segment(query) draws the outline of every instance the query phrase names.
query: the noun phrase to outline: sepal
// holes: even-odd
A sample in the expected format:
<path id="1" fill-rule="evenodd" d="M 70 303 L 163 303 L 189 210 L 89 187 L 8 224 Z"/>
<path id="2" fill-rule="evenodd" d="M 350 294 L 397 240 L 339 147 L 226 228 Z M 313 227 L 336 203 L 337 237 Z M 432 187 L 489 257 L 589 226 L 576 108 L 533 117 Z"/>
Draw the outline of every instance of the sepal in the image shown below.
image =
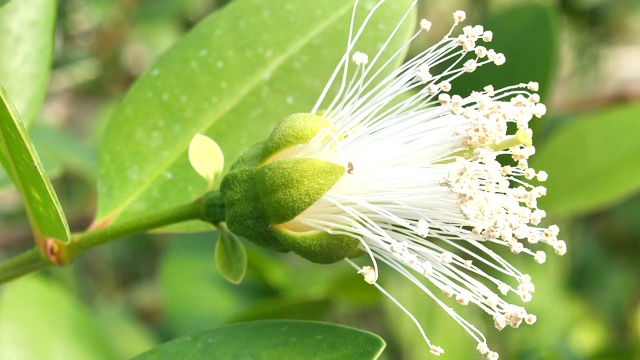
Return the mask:
<path id="1" fill-rule="evenodd" d="M 357 254 L 359 241 L 347 235 L 335 235 L 319 230 L 300 232 L 290 230 L 283 226 L 275 226 L 274 233 L 281 243 L 292 251 L 304 258 L 312 262 L 325 264 L 334 263 Z"/>

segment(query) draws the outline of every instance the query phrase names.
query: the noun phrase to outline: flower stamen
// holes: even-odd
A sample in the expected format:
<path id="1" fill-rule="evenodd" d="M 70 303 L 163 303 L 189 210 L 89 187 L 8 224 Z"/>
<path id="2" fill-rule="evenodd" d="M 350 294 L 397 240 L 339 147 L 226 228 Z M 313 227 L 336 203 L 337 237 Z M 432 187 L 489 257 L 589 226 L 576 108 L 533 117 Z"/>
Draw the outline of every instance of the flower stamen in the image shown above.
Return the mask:
<path id="1" fill-rule="evenodd" d="M 491 249 L 502 246 L 514 254 L 529 256 L 538 264 L 546 262 L 546 253 L 535 246 L 549 245 L 558 256 L 566 253 L 566 243 L 558 238 L 558 226 L 538 227 L 547 213 L 538 208 L 537 200 L 546 194 L 546 188 L 529 184 L 529 179 L 547 180 L 547 173 L 529 167 L 528 159 L 535 153 L 529 121 L 545 114 L 546 110 L 537 93 L 539 85 L 533 82 L 496 89 L 490 85 L 465 97 L 450 93 L 454 79 L 487 64 L 503 65 L 506 56 L 477 43 L 492 41 L 493 33 L 480 26 L 465 26 L 459 36 L 450 36 L 467 15 L 459 10 L 453 14 L 454 23 L 448 33 L 437 43 L 406 62 L 387 76 L 383 70 L 408 47 L 418 35 L 431 29 L 431 23 L 423 18 L 415 35 L 381 64 L 382 49 L 370 59 L 366 54 L 352 50 L 374 11 L 382 4 L 380 0 L 358 30 L 351 24 L 346 52 L 312 111 L 317 112 L 334 81 L 341 77 L 340 89 L 321 115 L 334 125 L 306 144 L 297 147 L 288 155 L 315 158 L 344 165 L 346 174 L 313 205 L 292 220 L 302 228 L 350 236 L 360 241 L 360 248 L 369 255 L 372 265 L 358 265 L 350 259 L 345 260 L 409 316 L 419 329 L 432 354 L 439 355 L 445 351 L 430 342 L 416 318 L 378 284 L 377 259 L 403 275 L 437 303 L 478 342 L 477 351 L 489 359 L 498 359 L 498 354 L 487 347 L 485 336 L 440 299 L 442 295 L 453 298 L 461 306 L 474 304 L 492 317 L 496 328 L 517 327 L 523 322 L 533 324 L 537 318 L 522 307 L 506 301 L 508 293 L 515 293 L 525 303 L 531 300 L 535 288 L 529 277 Z M 384 44 L 383 50 L 399 30 L 399 24 Z M 349 70 L 349 56 L 356 68 Z M 508 165 L 499 162 L 510 158 L 512 163 Z M 410 16 L 408 10 L 401 21 Z M 334 140 L 326 141 L 327 134 Z"/>

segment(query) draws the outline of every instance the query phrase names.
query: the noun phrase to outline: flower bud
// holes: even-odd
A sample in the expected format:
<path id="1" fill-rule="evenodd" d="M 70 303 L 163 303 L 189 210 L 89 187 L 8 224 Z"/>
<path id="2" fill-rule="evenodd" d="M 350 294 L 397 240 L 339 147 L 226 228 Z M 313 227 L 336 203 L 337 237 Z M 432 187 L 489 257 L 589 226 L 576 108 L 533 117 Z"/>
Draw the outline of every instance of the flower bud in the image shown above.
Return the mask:
<path id="1" fill-rule="evenodd" d="M 332 235 L 324 231 L 316 231 L 312 229 L 291 229 L 285 225 L 320 199 L 346 172 L 345 167 L 331 162 L 313 158 L 291 157 L 296 146 L 307 143 L 323 129 L 331 125 L 325 118 L 311 114 L 294 114 L 284 119 L 274 130 L 268 139 L 249 148 L 232 167 L 221 183 L 220 190 L 224 204 L 226 222 L 229 230 L 262 246 L 281 251 L 291 250 L 311 261 L 325 263 L 338 261 L 353 253 L 358 244 L 357 240 L 345 235 Z"/>

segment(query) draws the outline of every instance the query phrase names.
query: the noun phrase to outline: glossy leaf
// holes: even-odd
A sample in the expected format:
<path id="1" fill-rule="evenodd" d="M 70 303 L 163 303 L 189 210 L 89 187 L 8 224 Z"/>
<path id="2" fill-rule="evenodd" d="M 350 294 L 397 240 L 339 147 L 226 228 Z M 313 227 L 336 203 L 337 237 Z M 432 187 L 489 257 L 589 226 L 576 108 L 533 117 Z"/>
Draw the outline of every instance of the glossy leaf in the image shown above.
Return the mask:
<path id="1" fill-rule="evenodd" d="M 264 321 L 236 324 L 181 337 L 139 356 L 134 360 L 175 359 L 193 360 L 200 359 L 273 359 L 304 360 L 312 358 L 316 360 L 342 359 L 359 360 L 378 358 L 385 345 L 383 340 L 374 334 L 337 325 L 324 323 L 280 320 L 281 321 Z"/>
<path id="2" fill-rule="evenodd" d="M 547 171 L 549 178 L 544 185 L 548 188 L 547 196 L 540 199 L 540 206 L 549 212 L 568 215 L 576 215 L 606 208 L 640 189 L 640 140 L 640 105 L 627 105 L 577 117 L 553 133 L 531 159 L 531 166 Z"/>
<path id="3" fill-rule="evenodd" d="M 39 113 L 49 81 L 53 53 L 54 33 L 56 14 L 56 1 L 48 0 L 22 0 L 9 2 L 0 8 L 0 63 L 0 80 L 13 101 L 24 124 L 28 127 Z"/>
<path id="4" fill-rule="evenodd" d="M 98 221 L 116 221 L 184 203 L 202 194 L 207 184 L 190 166 L 187 154 L 189 142 L 197 132 L 215 139 L 223 151 L 228 168 L 245 148 L 268 136 L 276 123 L 289 114 L 310 111 L 344 51 L 353 2 L 340 0 L 314 2 L 303 0 L 266 1 L 258 0 L 237 0 L 205 19 L 154 64 L 131 89 L 107 127 L 100 155 L 98 198 Z M 358 50 L 375 53 L 408 8 L 408 0 L 387 1 L 359 42 Z M 388 48 L 390 53 L 404 43 L 415 24 L 411 18 Z M 372 0 L 360 1 L 359 18 L 364 18 Z M 203 223 L 192 223 L 189 230 L 211 228 Z"/>
<path id="5" fill-rule="evenodd" d="M 69 171 L 84 178 L 89 184 L 94 184 L 97 176 L 97 155 L 95 150 L 80 140 L 64 130 L 45 123 L 35 123 L 30 127 L 28 131 L 32 141 L 39 154 L 44 167 L 44 171 L 51 180 L 53 180 L 61 176 L 65 170 Z M 12 182 L 5 170 L 0 167 L 0 191 L 11 186 Z"/>
<path id="6" fill-rule="evenodd" d="M 0 161 L 22 195 L 29 218 L 37 241 L 41 240 L 45 237 L 52 237 L 64 241 L 69 240 L 69 229 L 63 212 L 54 190 L 24 126 L 18 117 L 17 113 L 10 102 L 4 89 L 0 88 L 0 96 L 2 100 L 0 107 Z"/>
<path id="7" fill-rule="evenodd" d="M 221 274 L 229 281 L 235 284 L 239 284 L 244 277 L 247 269 L 247 256 L 245 248 L 243 244 L 237 236 L 227 230 L 221 223 L 219 226 L 219 238 L 216 244 L 215 253 L 215 258 L 216 264 Z"/>
<path id="8" fill-rule="evenodd" d="M 491 15 L 482 23 L 485 29 L 493 32 L 493 41 L 485 44 L 487 48 L 492 48 L 506 56 L 506 63 L 500 66 L 489 64 L 482 66 L 473 72 L 460 77 L 453 82 L 453 93 L 468 94 L 472 91 L 480 91 L 485 86 L 491 84 L 496 89 L 520 83 L 535 81 L 541 85 L 539 93 L 544 101 L 554 75 L 558 48 L 556 21 L 554 9 L 540 3 L 528 2 L 514 5 L 504 10 Z"/>
<path id="9" fill-rule="evenodd" d="M 98 321 L 84 305 L 72 296 L 63 288 L 50 279 L 36 276 L 30 276 L 6 285 L 0 298 L 0 359 L 26 360 L 35 359 L 65 360 L 70 359 L 113 359 L 117 357 Z"/>
<path id="10" fill-rule="evenodd" d="M 55 179 L 62 175 L 63 171 L 63 164 L 56 159 L 48 158 L 46 153 L 41 159 L 43 165 L 44 171 L 50 179 Z M 0 167 L 0 192 L 6 189 L 14 189 L 15 187 L 11 179 L 4 168 Z M 42 149 L 36 145 L 36 148 Z"/>

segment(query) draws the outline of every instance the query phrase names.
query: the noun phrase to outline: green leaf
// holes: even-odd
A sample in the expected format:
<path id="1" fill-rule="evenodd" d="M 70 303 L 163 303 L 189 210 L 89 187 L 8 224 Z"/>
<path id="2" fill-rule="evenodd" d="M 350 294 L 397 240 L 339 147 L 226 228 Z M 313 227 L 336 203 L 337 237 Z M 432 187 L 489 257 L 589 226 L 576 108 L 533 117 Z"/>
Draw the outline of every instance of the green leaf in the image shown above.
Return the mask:
<path id="1" fill-rule="evenodd" d="M 640 189 L 640 168 L 638 164 L 640 157 L 640 105 L 628 105 L 608 109 L 598 112 L 576 117 L 553 133 L 531 159 L 531 166 L 539 170 L 546 170 L 550 177 L 544 184 L 548 190 L 547 195 L 539 200 L 540 207 L 549 212 L 567 215 L 577 215 L 603 209 L 623 199 Z"/>
<path id="2" fill-rule="evenodd" d="M 0 106 L 0 161 L 22 195 L 37 243 L 41 241 L 46 237 L 52 237 L 64 241 L 69 241 L 69 229 L 66 219 L 54 190 L 47 175 L 43 170 L 43 166 L 24 126 L 10 102 L 4 89 L 0 87 L 0 96 L 3 102 Z"/>
<path id="3" fill-rule="evenodd" d="M 452 92 L 468 94 L 472 91 L 482 90 L 484 86 L 491 84 L 497 89 L 515 84 L 535 81 L 540 84 L 539 94 L 544 102 L 553 78 L 557 56 L 558 41 L 554 9 L 543 4 L 528 2 L 512 6 L 500 12 L 490 15 L 483 23 L 485 29 L 493 32 L 493 41 L 484 45 L 488 48 L 492 48 L 506 56 L 506 64 L 499 66 L 489 64 L 482 66 L 472 73 L 464 75 L 452 82 L 453 88 Z"/>
<path id="4" fill-rule="evenodd" d="M 0 63 L 0 80 L 13 100 L 23 122 L 28 127 L 38 115 L 45 95 L 49 80 L 53 53 L 54 33 L 56 14 L 56 1 L 48 0 L 20 0 L 9 2 L 0 8 Z"/>
<path id="5" fill-rule="evenodd" d="M 312 358 L 316 360 L 343 359 L 357 360 L 377 359 L 385 346 L 384 341 L 376 335 L 356 329 L 325 323 L 294 321 L 260 321 L 231 325 L 186 336 L 173 340 L 155 349 L 140 355 L 134 360 L 173 359 L 195 360 L 200 359 L 286 359 L 291 360 Z"/>
<path id="6" fill-rule="evenodd" d="M 86 307 L 55 282 L 40 276 L 30 276 L 11 283 L 4 288 L 0 301 L 0 358 L 17 360 L 40 359 L 113 359 L 117 358 L 99 323 Z"/>
<path id="7" fill-rule="evenodd" d="M 249 146 L 266 138 L 281 119 L 293 113 L 310 111 L 346 48 L 348 28 L 353 2 L 341 0 L 314 2 L 303 0 L 266 1 L 260 0 L 237 0 L 205 19 L 164 55 L 132 87 L 107 127 L 100 154 L 98 198 L 98 221 L 117 221 L 134 215 L 138 216 L 192 200 L 204 192 L 207 183 L 190 167 L 187 153 L 189 143 L 196 132 L 207 135 L 219 144 L 229 165 Z M 378 12 L 359 43 L 358 50 L 375 53 L 409 6 L 409 0 L 387 1 Z M 409 20 L 389 46 L 388 55 L 406 41 L 415 24 Z M 363 19 L 372 0 L 360 1 L 359 18 Z M 189 224 L 188 230 L 210 229 L 209 225 L 199 222 Z"/>
<path id="8" fill-rule="evenodd" d="M 97 155 L 95 150 L 67 132 L 54 126 L 44 123 L 34 123 L 28 131 L 35 148 L 39 150 L 39 154 L 44 167 L 44 171 L 50 179 L 54 180 L 62 175 L 66 169 L 82 177 L 90 184 L 95 184 L 97 169 Z M 0 191 L 11 186 L 13 184 L 9 176 L 3 168 L 0 168 Z"/>
<path id="9" fill-rule="evenodd" d="M 160 280 L 164 309 L 163 325 L 167 332 L 175 336 L 191 332 L 205 330 L 234 318 L 267 296 L 271 296 L 275 292 L 259 277 L 263 273 L 252 269 L 256 262 L 256 258 L 252 256 L 249 250 L 249 268 L 241 286 L 233 285 L 221 275 L 213 261 L 214 243 L 211 232 L 198 234 L 187 234 L 173 235 L 166 252 L 162 258 Z M 281 264 L 268 264 L 272 267 L 264 272 L 271 271 Z"/>
<path id="10" fill-rule="evenodd" d="M 221 224 L 218 225 L 220 235 L 215 248 L 215 258 L 216 264 L 221 274 L 229 281 L 235 284 L 239 284 L 243 279 L 247 269 L 247 256 L 245 248 L 243 244 L 237 236 L 230 232 Z"/>
<path id="11" fill-rule="evenodd" d="M 48 161 L 51 163 L 51 167 L 57 163 L 66 170 L 82 177 L 90 184 L 95 185 L 97 169 L 97 153 L 95 149 L 81 139 L 62 129 L 45 123 L 36 123 L 29 129 L 29 133 L 35 145 L 42 157 L 47 173 L 49 172 Z"/>
<path id="12" fill-rule="evenodd" d="M 45 149 L 43 155 L 41 159 L 43 165 L 44 171 L 50 179 L 55 179 L 59 177 L 63 174 L 64 170 L 63 165 L 58 159 L 51 158 Z M 11 179 L 7 173 L 4 168 L 0 167 L 0 191 L 7 189 L 13 188 L 15 187 Z M 38 145 L 37 141 L 34 140 L 35 147 L 42 150 Z"/>
<path id="13" fill-rule="evenodd" d="M 95 184 L 97 169 L 97 155 L 95 150 L 67 132 L 49 124 L 43 123 L 35 123 L 27 130 L 35 148 L 39 150 L 38 152 L 44 167 L 44 171 L 51 180 L 55 179 L 61 176 L 66 169 L 84 178 L 89 184 Z M 0 190 L 7 188 L 12 185 L 12 181 L 4 169 L 0 167 Z"/>
<path id="14" fill-rule="evenodd" d="M 128 359 L 145 351 L 147 351 L 159 345 L 154 329 L 141 319 L 135 314 L 129 314 L 128 309 L 120 304 L 114 303 L 99 303 L 98 314 L 100 324 L 107 337 L 113 351 L 117 353 L 119 359 Z"/>

